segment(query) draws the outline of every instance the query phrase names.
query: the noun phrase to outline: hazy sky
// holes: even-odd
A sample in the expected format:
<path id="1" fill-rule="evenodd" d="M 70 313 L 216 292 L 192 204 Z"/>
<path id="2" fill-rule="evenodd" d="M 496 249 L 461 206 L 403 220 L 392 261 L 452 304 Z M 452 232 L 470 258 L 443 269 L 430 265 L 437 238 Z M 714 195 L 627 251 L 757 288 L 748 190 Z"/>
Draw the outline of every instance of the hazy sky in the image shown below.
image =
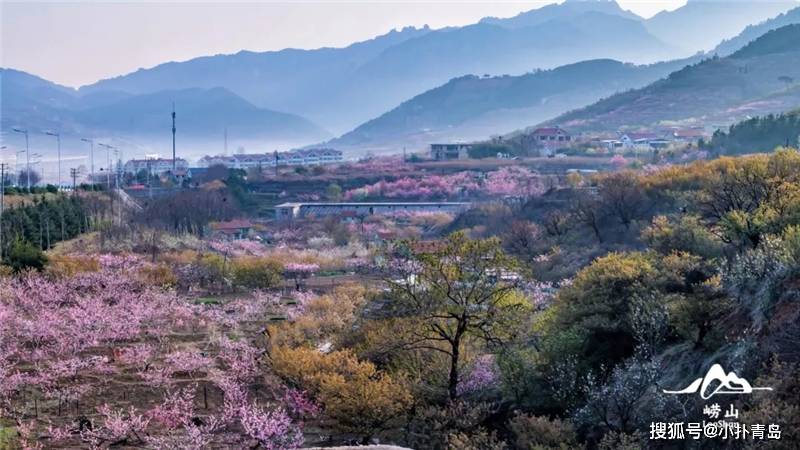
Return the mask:
<path id="1" fill-rule="evenodd" d="M 324 46 L 343 46 L 384 33 L 393 28 L 429 25 L 434 28 L 472 23 L 485 16 L 508 17 L 553 1 L 444 1 L 432 2 L 411 0 L 333 1 L 328 0 L 302 1 L 221 2 L 155 1 L 12 2 L 0 0 L 0 66 L 23 70 L 68 86 L 78 86 L 172 60 L 180 61 L 203 55 L 236 52 L 243 49 L 256 51 L 275 50 L 288 47 L 313 48 Z M 647 18 L 662 9 L 674 9 L 684 4 L 687 0 L 618 0 L 621 6 Z"/>

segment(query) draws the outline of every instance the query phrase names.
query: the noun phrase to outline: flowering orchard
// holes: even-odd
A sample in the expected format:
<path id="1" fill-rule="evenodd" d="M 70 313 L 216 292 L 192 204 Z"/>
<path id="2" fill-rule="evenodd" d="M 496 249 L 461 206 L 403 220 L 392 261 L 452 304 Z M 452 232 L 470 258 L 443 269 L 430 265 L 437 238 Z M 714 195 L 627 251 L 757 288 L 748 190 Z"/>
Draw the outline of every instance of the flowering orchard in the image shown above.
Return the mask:
<path id="1" fill-rule="evenodd" d="M 381 181 L 377 183 L 346 191 L 343 196 L 348 200 L 358 200 L 370 198 L 394 198 L 427 200 L 452 199 L 473 196 L 521 196 L 525 197 L 541 195 L 545 190 L 540 176 L 526 168 L 514 166 L 501 168 L 484 175 L 478 172 L 464 171 L 449 175 L 433 175 L 425 174 L 419 177 L 406 177 L 393 181 Z"/>
<path id="2" fill-rule="evenodd" d="M 100 256 L 99 269 L 61 278 L 32 273 L 0 281 L 0 420 L 15 427 L 24 448 L 131 445 L 153 448 L 203 449 L 215 443 L 227 447 L 277 449 L 295 448 L 302 444 L 303 419 L 317 413 L 301 392 L 292 390 L 278 383 L 264 383 L 262 368 L 262 345 L 257 340 L 268 317 L 283 310 L 279 297 L 258 293 L 219 305 L 196 304 L 169 291 L 146 284 L 138 274 L 149 264 L 134 257 Z"/>

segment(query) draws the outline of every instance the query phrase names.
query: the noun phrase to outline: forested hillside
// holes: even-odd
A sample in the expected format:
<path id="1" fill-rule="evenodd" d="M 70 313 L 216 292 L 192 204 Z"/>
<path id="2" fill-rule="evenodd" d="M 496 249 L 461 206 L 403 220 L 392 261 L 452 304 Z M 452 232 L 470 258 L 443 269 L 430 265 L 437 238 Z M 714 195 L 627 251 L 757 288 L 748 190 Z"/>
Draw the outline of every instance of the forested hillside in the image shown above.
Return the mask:
<path id="1" fill-rule="evenodd" d="M 739 154 L 751 152 L 768 152 L 779 146 L 795 146 L 800 145 L 800 111 L 794 111 L 789 113 L 752 118 L 733 125 L 726 131 L 717 130 L 710 141 L 701 143 L 705 147 L 724 154 Z"/>

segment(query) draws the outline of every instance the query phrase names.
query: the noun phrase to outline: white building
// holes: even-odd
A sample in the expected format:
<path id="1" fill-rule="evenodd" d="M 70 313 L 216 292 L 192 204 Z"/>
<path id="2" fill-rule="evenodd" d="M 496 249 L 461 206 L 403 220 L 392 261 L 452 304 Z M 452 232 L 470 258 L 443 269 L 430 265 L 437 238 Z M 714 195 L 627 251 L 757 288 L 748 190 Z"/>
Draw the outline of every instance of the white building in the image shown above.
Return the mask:
<path id="1" fill-rule="evenodd" d="M 451 144 L 430 144 L 430 150 L 431 158 L 435 160 L 461 160 L 469 158 L 468 153 L 471 147 L 471 144 L 456 143 Z"/>
<path id="2" fill-rule="evenodd" d="M 223 165 L 229 168 L 236 169 L 243 169 L 263 167 L 286 166 L 320 165 L 341 162 L 343 159 L 342 152 L 338 150 L 325 148 L 319 149 L 297 150 L 285 152 L 254 154 L 237 154 L 229 156 L 220 155 L 214 156 L 205 156 L 198 161 L 198 167 L 210 167 L 216 165 Z"/>
<path id="3" fill-rule="evenodd" d="M 146 159 L 135 159 L 127 161 L 122 168 L 124 173 L 136 175 L 143 170 L 155 175 L 160 175 L 164 173 L 171 172 L 173 168 L 173 159 L 153 158 Z M 177 158 L 175 166 L 177 171 L 180 171 L 188 169 L 188 162 L 181 158 Z"/>
<path id="4" fill-rule="evenodd" d="M 602 142 L 611 150 L 620 149 L 642 151 L 666 148 L 672 141 L 668 136 L 663 136 L 653 133 L 625 133 L 620 135 L 619 140 L 607 140 Z"/>

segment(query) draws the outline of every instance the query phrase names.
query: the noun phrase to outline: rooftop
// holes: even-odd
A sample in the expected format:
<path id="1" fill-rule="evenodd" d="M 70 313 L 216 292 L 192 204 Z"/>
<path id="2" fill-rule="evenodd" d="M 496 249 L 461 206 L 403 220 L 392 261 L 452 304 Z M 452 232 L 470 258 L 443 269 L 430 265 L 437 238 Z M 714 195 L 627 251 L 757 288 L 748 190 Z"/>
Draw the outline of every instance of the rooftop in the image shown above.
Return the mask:
<path id="1" fill-rule="evenodd" d="M 140 163 L 138 162 L 144 163 L 163 162 L 167 162 L 172 163 L 173 160 L 170 158 L 146 158 L 142 159 L 132 159 L 127 161 L 127 163 Z M 181 162 L 185 162 L 186 160 L 182 158 L 176 158 L 176 161 Z"/>
<path id="2" fill-rule="evenodd" d="M 562 129 L 558 127 L 547 127 L 543 128 L 538 128 L 533 131 L 533 134 L 540 135 L 544 135 L 548 136 L 550 135 L 567 134 L 566 130 Z"/>

